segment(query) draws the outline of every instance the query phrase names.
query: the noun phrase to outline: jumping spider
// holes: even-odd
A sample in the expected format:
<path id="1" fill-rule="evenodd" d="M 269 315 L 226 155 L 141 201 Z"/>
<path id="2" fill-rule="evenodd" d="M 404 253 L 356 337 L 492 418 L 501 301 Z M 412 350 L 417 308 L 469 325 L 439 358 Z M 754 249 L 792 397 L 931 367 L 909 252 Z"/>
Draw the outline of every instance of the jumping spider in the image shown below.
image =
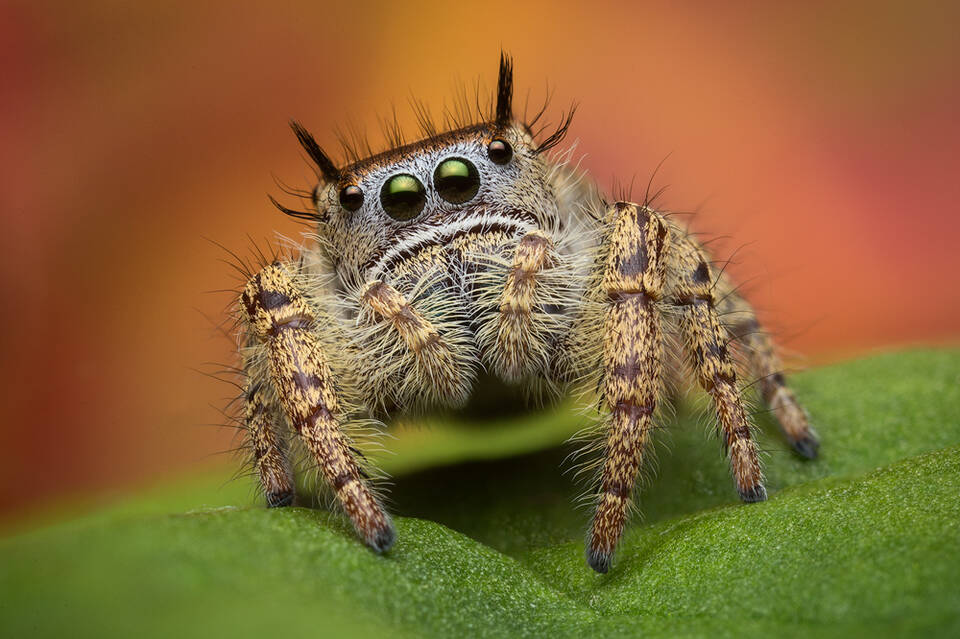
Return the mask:
<path id="1" fill-rule="evenodd" d="M 424 119 L 425 139 L 337 167 L 299 123 L 292 124 L 296 137 L 317 167 L 319 179 L 309 212 L 281 209 L 316 226 L 296 257 L 268 261 L 247 280 L 239 304 L 245 389 L 245 423 L 261 485 L 270 507 L 292 504 L 294 483 L 286 431 L 295 431 L 361 538 L 376 552 L 388 550 L 396 538 L 392 522 L 372 488 L 362 456 L 354 446 L 350 428 L 362 421 L 408 409 L 465 404 L 481 369 L 506 382 L 558 393 L 578 388 L 597 398 L 602 451 L 586 555 L 592 569 L 606 573 L 622 531 L 667 374 L 684 359 L 712 400 L 738 494 L 745 503 L 767 499 L 760 461 L 743 400 L 737 361 L 754 379 L 792 446 L 802 457 L 815 458 L 819 443 L 781 372 L 781 362 L 751 309 L 723 275 L 715 273 L 705 249 L 668 217 L 645 203 L 605 203 L 580 172 L 546 151 L 561 140 L 570 118 L 546 140 L 512 115 L 512 61 L 501 55 L 495 106 L 490 117 L 440 133 Z M 682 337 L 673 349 L 671 333 Z"/>

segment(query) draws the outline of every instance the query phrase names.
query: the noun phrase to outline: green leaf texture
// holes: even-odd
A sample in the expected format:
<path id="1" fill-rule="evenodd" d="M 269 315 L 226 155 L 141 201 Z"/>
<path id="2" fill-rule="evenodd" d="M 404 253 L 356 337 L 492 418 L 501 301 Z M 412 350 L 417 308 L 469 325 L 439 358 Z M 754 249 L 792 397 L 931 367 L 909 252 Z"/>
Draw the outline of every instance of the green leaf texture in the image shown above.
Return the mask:
<path id="1" fill-rule="evenodd" d="M 394 475 L 391 497 L 399 538 L 391 552 L 379 557 L 360 544 L 341 515 L 307 507 L 265 510 L 245 479 L 223 485 L 223 476 L 182 481 L 137 496 L 118 506 L 10 537 L 0 542 L 0 632 L 3 636 L 138 637 L 338 637 L 342 636 L 485 637 L 960 636 L 960 352 L 916 351 L 881 355 L 798 374 L 792 381 L 822 437 L 821 459 L 809 463 L 790 453 L 767 413 L 757 412 L 771 498 L 763 504 L 739 504 L 709 418 L 694 408 L 684 409 L 657 434 L 657 471 L 648 473 L 640 499 L 641 517 L 633 518 L 610 573 L 597 576 L 583 562 L 583 539 L 590 512 L 575 504 L 581 492 L 564 458 L 574 449 L 561 443 L 587 419 L 570 409 L 488 420 L 489 424 L 440 420 L 425 429 L 402 427 L 384 464 Z"/>

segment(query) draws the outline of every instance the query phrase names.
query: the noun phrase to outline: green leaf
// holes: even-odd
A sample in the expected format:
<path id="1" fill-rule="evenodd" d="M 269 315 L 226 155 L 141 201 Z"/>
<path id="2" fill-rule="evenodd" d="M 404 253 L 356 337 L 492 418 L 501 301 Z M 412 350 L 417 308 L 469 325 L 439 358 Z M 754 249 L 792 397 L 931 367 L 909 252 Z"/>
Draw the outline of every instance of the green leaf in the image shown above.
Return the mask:
<path id="1" fill-rule="evenodd" d="M 584 563 L 582 541 L 589 513 L 572 505 L 580 489 L 561 468 L 569 447 L 553 447 L 582 423 L 575 415 L 501 419 L 489 427 L 446 421 L 425 432 L 402 428 L 394 467 L 393 511 L 397 513 L 398 542 L 388 554 L 379 557 L 361 545 L 340 515 L 307 508 L 268 510 L 254 504 L 241 480 L 216 493 L 209 479 L 181 485 L 107 511 L 0 541 L 0 628 L 5 636 L 366 636 L 808 636 L 901 636 L 905 634 L 958 635 L 960 620 L 960 354 L 946 350 L 883 355 L 797 375 L 794 383 L 823 438 L 822 459 L 807 463 L 790 453 L 767 415 L 759 416 L 770 494 L 768 503 L 739 504 L 708 419 L 686 410 L 659 435 L 659 472 L 649 477 L 640 499 L 644 516 L 630 526 L 609 574 L 596 576 Z M 217 504 L 235 504 L 162 515 L 185 504 Z"/>

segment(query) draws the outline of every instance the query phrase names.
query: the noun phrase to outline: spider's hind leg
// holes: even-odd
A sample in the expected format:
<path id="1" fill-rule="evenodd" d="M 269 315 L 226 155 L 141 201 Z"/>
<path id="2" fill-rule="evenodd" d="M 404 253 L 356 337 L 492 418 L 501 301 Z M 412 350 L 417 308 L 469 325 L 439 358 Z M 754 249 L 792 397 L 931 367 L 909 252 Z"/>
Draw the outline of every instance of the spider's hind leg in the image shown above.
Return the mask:
<path id="1" fill-rule="evenodd" d="M 715 286 L 719 309 L 727 322 L 728 329 L 734 339 L 733 344 L 742 351 L 752 375 L 756 377 L 764 401 L 774 413 L 783 433 L 798 454 L 809 459 L 814 459 L 818 456 L 819 442 L 817 435 L 809 425 L 807 415 L 786 383 L 781 360 L 769 335 L 761 326 L 751 305 L 735 292 L 722 276 Z"/>

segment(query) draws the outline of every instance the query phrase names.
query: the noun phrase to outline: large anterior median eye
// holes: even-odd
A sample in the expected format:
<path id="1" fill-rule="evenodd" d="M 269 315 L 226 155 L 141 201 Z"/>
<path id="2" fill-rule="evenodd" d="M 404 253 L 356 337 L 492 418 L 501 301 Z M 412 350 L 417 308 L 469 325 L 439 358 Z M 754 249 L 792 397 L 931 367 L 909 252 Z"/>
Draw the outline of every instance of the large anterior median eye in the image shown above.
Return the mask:
<path id="1" fill-rule="evenodd" d="M 400 221 L 410 220 L 421 212 L 426 202 L 426 194 L 424 186 L 416 177 L 408 174 L 399 174 L 388 179 L 381 190 L 380 199 L 385 212 L 391 217 Z"/>
<path id="2" fill-rule="evenodd" d="M 445 200 L 451 203 L 458 204 L 466 202 L 476 196 L 480 184 L 478 172 L 475 166 L 467 160 L 462 158 L 451 158 L 442 162 L 434 172 L 434 184 L 439 195 Z"/>

